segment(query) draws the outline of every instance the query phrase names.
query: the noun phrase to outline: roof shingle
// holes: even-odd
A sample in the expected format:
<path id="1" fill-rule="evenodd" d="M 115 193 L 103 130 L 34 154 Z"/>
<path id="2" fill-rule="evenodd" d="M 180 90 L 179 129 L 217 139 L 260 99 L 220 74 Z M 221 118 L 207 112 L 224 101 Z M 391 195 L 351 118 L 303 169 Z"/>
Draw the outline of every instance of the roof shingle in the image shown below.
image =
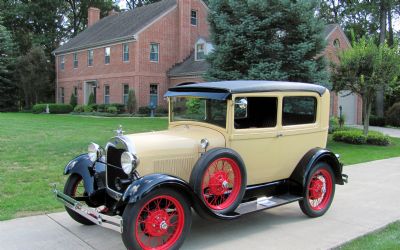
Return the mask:
<path id="1" fill-rule="evenodd" d="M 162 1 L 137 8 L 133 10 L 122 12 L 118 14 L 105 17 L 101 19 L 92 26 L 86 29 L 70 40 L 52 52 L 56 54 L 59 54 L 87 48 L 106 44 L 118 41 L 121 41 L 129 39 L 133 39 L 135 34 L 143 28 L 168 10 L 177 5 L 176 0 L 162 0 Z"/>

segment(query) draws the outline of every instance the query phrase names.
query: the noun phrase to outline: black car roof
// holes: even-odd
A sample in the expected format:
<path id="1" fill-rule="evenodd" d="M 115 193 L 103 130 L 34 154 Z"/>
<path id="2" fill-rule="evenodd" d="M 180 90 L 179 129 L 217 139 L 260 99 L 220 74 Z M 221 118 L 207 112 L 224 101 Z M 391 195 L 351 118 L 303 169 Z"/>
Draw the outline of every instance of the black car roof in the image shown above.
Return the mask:
<path id="1" fill-rule="evenodd" d="M 255 81 L 240 80 L 236 81 L 207 82 L 201 83 L 188 84 L 172 87 L 165 95 L 166 97 L 173 96 L 192 95 L 197 92 L 204 93 L 201 96 L 207 97 L 206 93 L 214 93 L 215 99 L 225 99 L 232 94 L 241 93 L 268 92 L 293 91 L 315 92 L 321 95 L 327 90 L 325 87 L 319 85 L 306 83 L 295 82 L 273 81 Z"/>

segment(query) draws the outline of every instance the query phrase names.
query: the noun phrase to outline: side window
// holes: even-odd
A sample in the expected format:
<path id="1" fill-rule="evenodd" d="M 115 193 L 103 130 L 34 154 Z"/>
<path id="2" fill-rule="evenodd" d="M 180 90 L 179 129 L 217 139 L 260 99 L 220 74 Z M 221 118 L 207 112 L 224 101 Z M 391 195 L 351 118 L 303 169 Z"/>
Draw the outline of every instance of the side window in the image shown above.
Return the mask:
<path id="1" fill-rule="evenodd" d="M 315 123 L 316 119 L 317 101 L 315 97 L 305 96 L 295 96 L 291 97 L 283 97 L 283 105 L 282 124 L 283 126 L 294 125 L 306 124 Z"/>
<path id="2" fill-rule="evenodd" d="M 275 127 L 277 123 L 277 115 L 278 97 L 248 97 L 246 98 L 240 97 L 235 99 L 235 114 L 234 125 L 235 129 L 261 128 L 266 128 Z"/>

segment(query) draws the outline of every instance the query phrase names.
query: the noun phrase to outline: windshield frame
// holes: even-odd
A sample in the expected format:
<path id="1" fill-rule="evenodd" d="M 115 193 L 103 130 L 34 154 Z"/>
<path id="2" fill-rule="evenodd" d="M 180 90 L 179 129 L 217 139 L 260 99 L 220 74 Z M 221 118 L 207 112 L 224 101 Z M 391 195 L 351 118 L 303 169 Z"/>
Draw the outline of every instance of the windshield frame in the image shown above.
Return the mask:
<path id="1" fill-rule="evenodd" d="M 184 94 L 186 95 L 173 96 L 169 96 L 168 98 L 169 116 L 168 114 L 169 125 L 171 126 L 184 125 L 199 125 L 207 127 L 214 129 L 219 130 L 226 133 L 227 132 L 229 127 L 230 111 L 229 99 L 226 99 L 222 100 L 218 98 L 206 98 L 196 95 L 187 95 L 187 93 Z M 224 126 L 220 126 L 206 121 L 196 120 L 173 120 L 173 114 L 174 116 L 173 107 L 173 101 L 172 99 L 177 97 L 180 98 L 190 98 L 207 99 L 211 100 L 222 101 L 226 103 L 225 116 L 225 122 Z"/>

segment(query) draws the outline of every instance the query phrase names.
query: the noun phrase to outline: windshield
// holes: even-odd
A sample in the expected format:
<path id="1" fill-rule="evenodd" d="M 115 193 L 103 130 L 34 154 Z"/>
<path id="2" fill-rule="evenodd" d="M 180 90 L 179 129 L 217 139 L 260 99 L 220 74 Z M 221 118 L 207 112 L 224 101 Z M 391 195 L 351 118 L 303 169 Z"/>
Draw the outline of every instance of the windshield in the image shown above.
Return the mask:
<path id="1" fill-rule="evenodd" d="M 225 100 L 218 100 L 202 98 L 194 97 L 171 97 L 171 121 L 194 121 L 208 123 L 219 126 L 225 128 L 226 126 L 226 121 L 227 105 Z"/>

